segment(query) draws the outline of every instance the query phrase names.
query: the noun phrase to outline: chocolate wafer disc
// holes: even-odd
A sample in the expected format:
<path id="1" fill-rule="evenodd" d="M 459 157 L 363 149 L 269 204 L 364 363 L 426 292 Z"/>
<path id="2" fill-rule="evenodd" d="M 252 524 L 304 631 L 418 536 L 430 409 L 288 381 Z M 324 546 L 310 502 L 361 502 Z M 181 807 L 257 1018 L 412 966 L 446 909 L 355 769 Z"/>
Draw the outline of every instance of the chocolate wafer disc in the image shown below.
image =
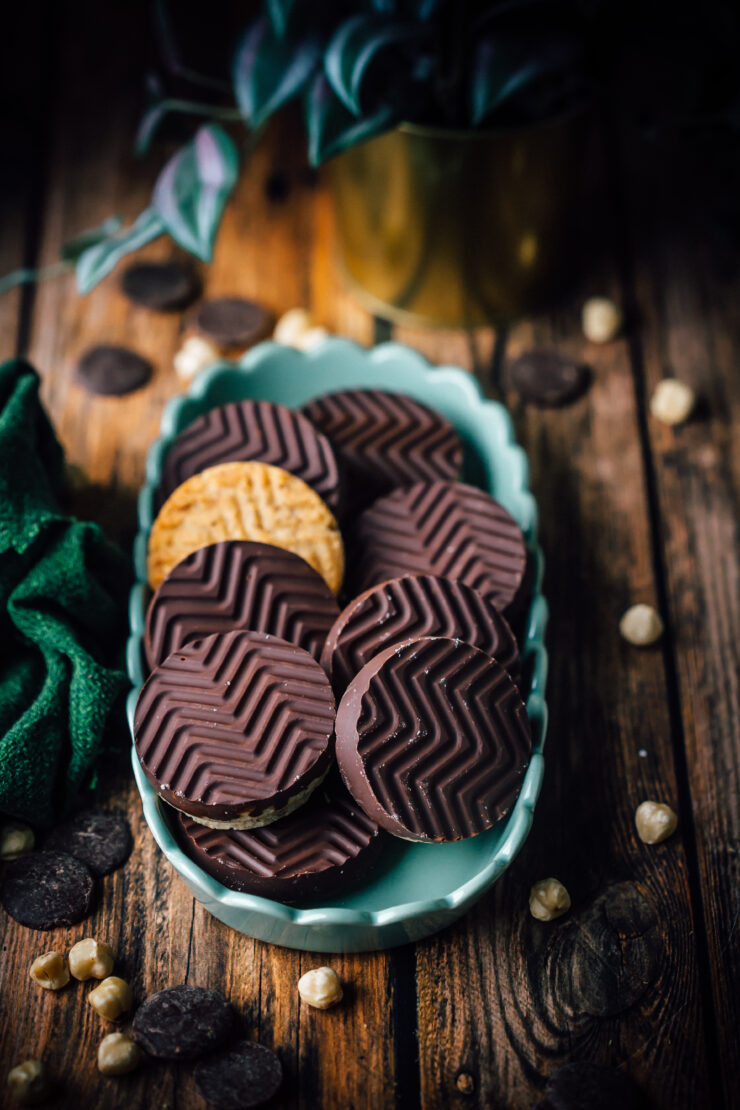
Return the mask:
<path id="1" fill-rule="evenodd" d="M 500 664 L 475 647 L 450 638 L 424 638 L 385 649 L 364 666 L 343 695 L 337 714 L 336 752 L 344 782 L 357 802 L 382 828 L 404 839 L 427 842 L 461 840 L 488 830 L 511 809 L 520 788 L 531 751 L 531 732 L 525 707 L 512 680 Z"/>

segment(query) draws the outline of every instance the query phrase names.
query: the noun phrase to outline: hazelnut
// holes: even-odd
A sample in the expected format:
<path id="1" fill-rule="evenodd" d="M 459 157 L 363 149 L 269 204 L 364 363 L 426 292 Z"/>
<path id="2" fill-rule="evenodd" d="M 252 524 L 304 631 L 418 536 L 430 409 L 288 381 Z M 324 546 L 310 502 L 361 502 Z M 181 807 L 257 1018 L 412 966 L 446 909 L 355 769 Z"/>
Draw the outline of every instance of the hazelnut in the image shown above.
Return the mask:
<path id="1" fill-rule="evenodd" d="M 300 350 L 307 352 L 319 346 L 329 337 L 330 333 L 325 327 L 316 325 L 305 330 L 297 339 L 294 345 Z"/>
<path id="2" fill-rule="evenodd" d="M 536 882 L 530 890 L 529 906 L 532 916 L 541 921 L 553 920 L 568 912 L 571 906 L 571 900 L 568 891 L 560 881 L 552 877 Z"/>
<path id="3" fill-rule="evenodd" d="M 101 1016 L 109 1020 L 117 1020 L 121 1014 L 131 1009 L 133 1005 L 133 996 L 129 986 L 122 978 L 111 976 L 102 981 L 88 996 L 88 1001 Z"/>
<path id="4" fill-rule="evenodd" d="M 106 1076 L 116 1076 L 126 1074 L 134 1070 L 138 1065 L 141 1059 L 141 1051 L 138 1046 L 127 1034 L 120 1032 L 114 1032 L 105 1036 L 99 1045 L 97 1057 L 99 1071 Z"/>
<path id="5" fill-rule="evenodd" d="M 659 843 L 671 836 L 677 827 L 678 819 L 676 813 L 666 804 L 647 800 L 640 804 L 635 813 L 635 823 L 639 837 L 644 842 L 651 845 Z"/>
<path id="6" fill-rule="evenodd" d="M 585 336 L 590 342 L 599 343 L 607 343 L 616 338 L 620 331 L 623 323 L 623 315 L 619 306 L 609 299 L 602 297 L 593 297 L 586 301 L 582 309 L 582 328 Z"/>
<path id="7" fill-rule="evenodd" d="M 8 1074 L 7 1083 L 11 1099 L 16 1104 L 22 1106 L 30 1106 L 37 1105 L 48 1099 L 52 1092 L 52 1085 L 45 1067 L 41 1060 L 29 1059 L 12 1068 Z"/>
<path id="8" fill-rule="evenodd" d="M 206 338 L 196 335 L 188 336 L 173 358 L 174 368 L 179 378 L 184 382 L 189 382 L 207 366 L 219 359 L 220 353 L 217 347 Z"/>
<path id="9" fill-rule="evenodd" d="M 69 969 L 74 978 L 81 981 L 85 981 L 91 978 L 102 980 L 110 975 L 114 965 L 114 954 L 109 945 L 91 938 L 86 938 L 74 944 L 69 953 Z"/>
<path id="10" fill-rule="evenodd" d="M 297 307 L 285 312 L 276 323 L 273 334 L 274 341 L 283 345 L 297 347 L 299 340 L 304 333 L 314 328 L 317 324 L 309 311 L 305 308 Z"/>
<path id="11" fill-rule="evenodd" d="M 315 1008 L 322 1009 L 327 1009 L 338 1003 L 343 997 L 342 985 L 336 972 L 331 967 L 321 967 L 307 971 L 299 980 L 298 989 L 302 1001 Z"/>
<path id="12" fill-rule="evenodd" d="M 661 381 L 657 386 L 650 401 L 650 411 L 655 418 L 668 425 L 675 425 L 686 421 L 695 407 L 696 397 L 694 390 L 687 384 L 676 379 L 668 378 Z"/>
<path id="13" fill-rule="evenodd" d="M 37 957 L 32 963 L 30 969 L 30 977 L 44 989 L 56 991 L 67 985 L 70 979 L 69 967 L 66 958 L 58 952 L 51 951 Z"/>
<path id="14" fill-rule="evenodd" d="M 625 612 L 619 622 L 619 629 L 623 638 L 635 646 L 649 646 L 656 642 L 661 636 L 663 632 L 663 623 L 657 611 L 651 606 L 644 604 L 636 604 Z"/>
<path id="15" fill-rule="evenodd" d="M 0 859 L 8 861 L 22 857 L 32 851 L 35 841 L 33 830 L 29 826 L 19 823 L 7 823 L 0 828 Z"/>

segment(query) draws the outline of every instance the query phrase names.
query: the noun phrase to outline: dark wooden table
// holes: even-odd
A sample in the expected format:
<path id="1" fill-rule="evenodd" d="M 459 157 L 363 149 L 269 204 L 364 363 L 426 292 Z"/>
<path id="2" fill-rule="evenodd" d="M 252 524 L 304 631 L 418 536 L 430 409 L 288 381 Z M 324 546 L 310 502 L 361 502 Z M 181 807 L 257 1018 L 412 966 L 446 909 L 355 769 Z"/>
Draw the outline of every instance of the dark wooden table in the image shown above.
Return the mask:
<path id="1" fill-rule="evenodd" d="M 28 1056 L 43 1055 L 64 1086 L 57 1107 L 185 1108 L 202 1106 L 187 1071 L 151 1064 L 130 1077 L 106 1081 L 95 1069 L 95 1052 L 103 1030 L 80 987 L 54 995 L 31 984 L 27 969 L 35 954 L 92 934 L 111 942 L 139 1000 L 162 986 L 185 981 L 221 989 L 234 1001 L 246 1032 L 279 1050 L 288 1076 L 281 1106 L 313 1108 L 530 1108 L 541 1098 L 546 1078 L 566 1060 L 597 1060 L 633 1075 L 656 1108 L 737 1107 L 740 1081 L 740 736 L 738 514 L 740 483 L 740 300 L 703 236 L 662 226 L 659 208 L 646 224 L 619 145 L 606 144 L 607 186 L 585 280 L 556 313 L 473 334 L 390 328 L 358 307 L 342 289 L 332 261 L 332 210 L 325 184 L 307 182 L 290 128 L 272 132 L 253 156 L 225 218 L 213 265 L 203 272 L 207 293 L 255 296 L 277 311 L 306 304 L 327 327 L 367 344 L 389 336 L 473 371 L 491 395 L 500 396 L 504 361 L 530 344 L 553 344 L 591 364 L 594 384 L 579 402 L 560 411 L 536 411 L 503 393 L 530 461 L 532 485 L 539 503 L 551 610 L 550 725 L 545 783 L 530 839 L 509 872 L 458 925 L 420 944 L 383 953 L 329 958 L 349 988 L 345 1005 L 325 1014 L 299 1007 L 296 985 L 301 972 L 328 959 L 271 947 L 228 930 L 196 903 L 160 855 L 144 823 L 124 752 L 102 769 L 99 800 L 128 810 L 137 843 L 129 863 L 107 882 L 94 918 L 74 929 L 41 936 L 0 917 L 0 1059 L 4 1070 Z M 143 207 L 162 151 L 140 164 L 131 157 L 131 137 L 139 105 L 134 77 L 146 35 L 125 5 L 115 4 L 116 20 L 88 1 L 47 10 L 49 32 L 16 77 L 31 109 L 15 135 L 14 200 L 3 212 L 0 269 L 56 259 L 61 242 L 117 211 L 129 218 Z M 0 354 L 26 353 L 43 375 L 43 396 L 70 457 L 94 483 L 81 504 L 122 540 L 131 535 L 134 499 L 164 401 L 181 388 L 172 368 L 183 321 L 130 306 L 114 275 L 83 300 L 70 276 L 0 297 Z M 91 398 L 74 383 L 74 363 L 85 346 L 97 341 L 129 343 L 155 362 L 153 384 L 124 400 Z M 605 347 L 586 344 L 579 328 L 579 305 L 592 291 L 611 295 L 627 309 L 625 336 Z M 667 373 L 691 383 L 702 400 L 694 420 L 674 431 L 651 418 L 647 400 Z M 617 627 L 622 610 L 639 600 L 658 606 L 667 629 L 660 646 L 640 651 L 622 642 Z M 530 884 L 547 874 L 562 878 L 573 896 L 573 912 L 555 924 L 537 924 L 526 908 Z M 679 813 L 679 832 L 662 846 L 645 847 L 634 833 L 633 811 L 646 798 L 668 801 Z M 270 201 L 265 183 L 279 171 L 286 194 Z M 171 251 L 161 242 L 141 253 L 158 259 Z"/>

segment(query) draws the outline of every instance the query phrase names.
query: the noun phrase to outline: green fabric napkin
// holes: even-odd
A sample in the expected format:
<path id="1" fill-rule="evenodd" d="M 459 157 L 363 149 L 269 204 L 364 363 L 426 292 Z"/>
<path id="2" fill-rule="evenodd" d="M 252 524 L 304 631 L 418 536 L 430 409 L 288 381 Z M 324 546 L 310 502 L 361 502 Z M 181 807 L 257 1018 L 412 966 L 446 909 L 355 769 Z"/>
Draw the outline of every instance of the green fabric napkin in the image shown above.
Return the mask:
<path id="1" fill-rule="evenodd" d="M 64 487 L 64 455 L 38 397 L 39 377 L 27 362 L 16 359 L 0 364 L 0 812 L 36 826 L 45 826 L 62 816 L 89 777 L 111 726 L 120 718 L 127 681 L 120 667 L 125 636 L 125 598 L 131 574 L 128 560 L 95 524 L 80 522 L 64 514 L 57 497 Z"/>

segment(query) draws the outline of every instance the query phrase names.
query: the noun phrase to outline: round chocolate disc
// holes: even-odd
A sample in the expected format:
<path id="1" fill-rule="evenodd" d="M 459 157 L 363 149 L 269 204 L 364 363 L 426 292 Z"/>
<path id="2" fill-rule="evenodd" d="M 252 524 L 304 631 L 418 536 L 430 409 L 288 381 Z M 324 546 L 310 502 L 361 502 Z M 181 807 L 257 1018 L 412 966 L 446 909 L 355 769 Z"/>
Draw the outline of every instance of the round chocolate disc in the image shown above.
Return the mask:
<path id="1" fill-rule="evenodd" d="M 252 344 L 268 332 L 272 319 L 270 313 L 261 305 L 253 301 L 237 297 L 224 297 L 203 301 L 197 310 L 195 319 L 198 329 L 222 347 L 244 348 Z"/>
<path id="2" fill-rule="evenodd" d="M 458 840 L 476 835 L 491 827 L 513 807 L 531 752 L 531 733 L 526 710 L 518 691 L 503 667 L 479 649 L 451 638 L 425 638 L 386 648 L 365 665 L 346 690 L 337 712 L 336 752 L 345 785 L 363 810 L 384 829 L 404 839 L 428 842 Z"/>
<path id="3" fill-rule="evenodd" d="M 136 749 L 147 778 L 166 802 L 198 819 L 221 827 L 252 828 L 274 821 L 305 801 L 330 768 L 335 714 L 333 692 L 323 669 L 307 651 L 276 637 L 254 632 L 235 631 L 194 641 L 170 655 L 152 673 L 138 697 L 134 725 Z"/>
<path id="4" fill-rule="evenodd" d="M 256 1042 L 242 1041 L 199 1062 L 194 1069 L 194 1082 L 201 1096 L 216 1110 L 251 1110 L 268 1102 L 277 1094 L 282 1083 L 283 1071 L 280 1060 L 272 1050 Z"/>
<path id="5" fill-rule="evenodd" d="M 359 595 L 340 614 L 328 634 L 320 661 L 329 676 L 337 697 L 341 696 L 349 683 L 367 662 L 385 647 L 414 638 L 437 636 L 457 638 L 495 657 L 510 674 L 517 675 L 519 666 L 518 645 L 508 622 L 474 590 L 461 582 L 427 575 L 409 575 L 382 583 Z"/>
<path id="6" fill-rule="evenodd" d="M 511 385 L 523 400 L 544 407 L 556 407 L 573 401 L 585 391 L 589 383 L 589 372 L 586 366 L 555 351 L 547 350 L 530 350 L 518 356 L 508 367 L 508 378 Z"/>
<path id="7" fill-rule="evenodd" d="M 176 261 L 168 262 L 134 262 L 124 270 L 121 280 L 121 287 L 125 296 L 132 302 L 157 311 L 168 312 L 180 310 L 190 305 L 200 295 L 201 287 L 199 276 L 191 265 Z"/>
<path id="8" fill-rule="evenodd" d="M 340 611 L 335 597 L 320 574 L 294 553 L 270 545 L 248 541 L 224 541 L 200 549 L 177 564 L 154 594 L 147 612 L 145 647 L 149 668 L 157 666 L 170 654 L 186 644 L 207 635 L 240 629 L 271 634 L 304 648 L 318 660 L 327 634 Z"/>
<path id="9" fill-rule="evenodd" d="M 176 985 L 159 991 L 149 997 L 139 1006 L 134 1017 L 132 1031 L 134 1039 L 153 1057 L 169 1060 L 192 1060 L 219 1047 L 232 1032 L 234 1017 L 232 1007 L 218 991 L 187 985 Z"/>
<path id="10" fill-rule="evenodd" d="M 121 396 L 137 390 L 148 383 L 151 378 L 153 370 L 151 362 L 126 347 L 111 345 L 99 345 L 89 349 L 80 359 L 77 369 L 77 380 L 89 392 L 100 395 Z"/>
<path id="11" fill-rule="evenodd" d="M 366 504 L 374 498 L 397 487 L 438 479 L 450 480 L 458 477 L 462 464 L 462 444 L 453 426 L 440 414 L 407 396 L 378 390 L 347 390 L 323 396 L 305 405 L 302 411 L 333 445 L 347 474 L 347 481 L 355 504 Z"/>
<path id="12" fill-rule="evenodd" d="M 460 483 L 420 483 L 394 492 L 378 500 L 357 519 L 354 536 L 359 562 L 355 580 L 358 592 L 393 578 L 409 574 L 427 574 L 459 580 L 474 589 L 496 608 L 504 611 L 517 597 L 523 582 L 527 558 L 524 537 L 515 520 L 498 502 L 482 490 Z"/>
<path id="13" fill-rule="evenodd" d="M 48 838 L 45 846 L 50 849 L 66 852 L 85 863 L 96 877 L 106 875 L 122 865 L 130 854 L 132 847 L 131 831 L 127 821 L 121 815 L 100 811 L 85 811 L 77 815 L 53 831 Z"/>
<path id="14" fill-rule="evenodd" d="M 207 828 L 180 813 L 178 836 L 187 854 L 209 874 L 232 889 L 290 904 L 342 893 L 354 882 L 366 876 L 378 859 L 383 839 L 378 826 L 359 808 L 336 776 L 331 786 L 319 786 L 306 805 L 266 827 L 249 830 L 223 830 Z"/>
<path id="15" fill-rule="evenodd" d="M 170 446 L 167 452 L 155 498 L 155 509 L 159 508 L 175 489 L 190 477 L 220 463 L 239 461 L 258 461 L 279 467 L 299 477 L 315 490 L 335 513 L 340 505 L 340 478 L 339 467 L 332 447 L 326 437 L 320 434 L 306 418 L 284 406 L 266 401 L 247 400 L 226 405 L 208 411 L 183 430 Z"/>
<path id="16" fill-rule="evenodd" d="M 66 853 L 57 851 L 40 851 L 7 863 L 0 885 L 0 902 L 8 914 L 21 924 L 33 929 L 46 930 L 77 923 L 89 915 L 93 907 L 95 888 L 93 875 L 83 862 Z"/>

